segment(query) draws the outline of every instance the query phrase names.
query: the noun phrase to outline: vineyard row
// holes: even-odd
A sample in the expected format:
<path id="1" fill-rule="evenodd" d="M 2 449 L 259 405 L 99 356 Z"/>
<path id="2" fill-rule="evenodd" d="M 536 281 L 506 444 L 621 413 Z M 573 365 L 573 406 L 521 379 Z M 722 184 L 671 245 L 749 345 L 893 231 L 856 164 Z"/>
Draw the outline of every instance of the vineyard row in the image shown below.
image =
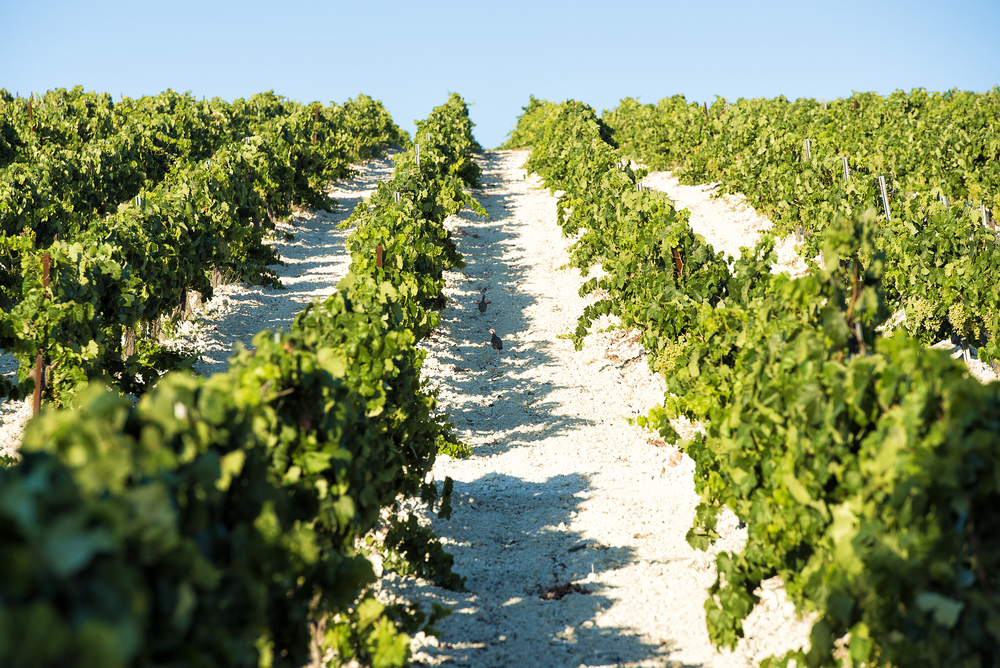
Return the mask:
<path id="1" fill-rule="evenodd" d="M 399 154 L 394 174 L 351 217 L 357 228 L 348 241 L 353 263 L 333 295 L 304 309 L 287 331 L 260 331 L 249 350 L 237 347 L 227 371 L 206 379 L 167 372 L 134 405 L 98 378 L 73 396 L 71 410 L 46 409 L 28 424 L 21 447 L 22 459 L 0 471 L 0 664 L 43 666 L 301 666 L 311 661 L 387 666 L 404 665 L 409 653 L 408 632 L 428 631 L 445 610 L 381 604 L 368 591 L 376 576 L 367 551 L 382 550 L 387 566 L 459 589 L 463 584 L 437 539 L 410 514 L 381 513 L 407 498 L 446 517 L 450 512 L 451 481 L 426 482 L 437 452 L 460 456 L 467 452 L 420 383 L 423 352 L 415 346 L 437 323 L 444 269 L 464 265 L 442 222 L 465 205 L 484 212 L 464 190 L 478 180 L 470 122 L 465 103 L 456 94 L 418 125 L 419 166 L 415 146 Z M 374 529 L 385 528 L 381 544 L 373 543 Z"/>

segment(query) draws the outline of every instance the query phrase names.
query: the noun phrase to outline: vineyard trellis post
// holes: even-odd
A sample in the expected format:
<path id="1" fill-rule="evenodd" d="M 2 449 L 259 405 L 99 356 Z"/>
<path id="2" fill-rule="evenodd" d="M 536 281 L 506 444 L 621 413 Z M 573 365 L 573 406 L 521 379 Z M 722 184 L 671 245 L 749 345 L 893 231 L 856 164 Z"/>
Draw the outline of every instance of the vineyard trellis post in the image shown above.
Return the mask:
<path id="1" fill-rule="evenodd" d="M 44 366 L 44 360 L 43 349 L 40 347 L 37 352 L 34 376 L 35 383 L 33 395 L 33 415 L 37 415 L 40 411 L 41 407 L 41 402 Z M 42 281 L 44 294 L 47 294 L 49 283 L 51 262 L 49 253 L 44 253 L 42 257 L 43 263 L 43 272 Z"/>
<path id="2" fill-rule="evenodd" d="M 882 201 L 888 222 L 892 222 L 892 218 L 888 199 L 884 175 L 880 175 L 878 179 Z"/>
<path id="3" fill-rule="evenodd" d="M 980 205 L 981 218 L 984 226 L 993 231 L 997 230 L 996 226 L 992 220 L 988 210 L 986 207 L 985 203 Z"/>

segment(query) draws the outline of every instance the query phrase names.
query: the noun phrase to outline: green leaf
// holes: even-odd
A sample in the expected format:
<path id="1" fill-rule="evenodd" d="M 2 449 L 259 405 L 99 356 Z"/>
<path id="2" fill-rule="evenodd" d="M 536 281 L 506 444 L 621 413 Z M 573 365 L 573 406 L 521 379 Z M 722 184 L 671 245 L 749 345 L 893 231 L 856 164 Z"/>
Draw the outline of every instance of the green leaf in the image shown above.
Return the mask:
<path id="1" fill-rule="evenodd" d="M 934 622 L 950 629 L 957 624 L 960 615 L 965 606 L 964 602 L 951 599 L 935 592 L 924 591 L 917 594 L 915 600 L 917 608 L 923 612 L 933 613 Z"/>

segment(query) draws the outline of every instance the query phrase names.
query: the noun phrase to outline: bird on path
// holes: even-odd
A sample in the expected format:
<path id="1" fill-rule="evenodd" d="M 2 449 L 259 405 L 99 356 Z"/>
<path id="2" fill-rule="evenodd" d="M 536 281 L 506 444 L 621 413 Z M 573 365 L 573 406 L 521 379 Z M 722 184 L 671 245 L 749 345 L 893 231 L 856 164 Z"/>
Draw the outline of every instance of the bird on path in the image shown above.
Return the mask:
<path id="1" fill-rule="evenodd" d="M 477 302 L 478 308 L 481 314 L 485 314 L 487 309 L 487 305 L 492 302 L 485 300 L 485 293 L 481 296 L 481 301 Z"/>
<path id="2" fill-rule="evenodd" d="M 498 337 L 493 329 L 487 330 L 492 334 L 491 338 L 490 343 L 494 350 L 495 349 L 499 355 L 499 351 L 503 349 L 503 345 L 502 340 Z"/>

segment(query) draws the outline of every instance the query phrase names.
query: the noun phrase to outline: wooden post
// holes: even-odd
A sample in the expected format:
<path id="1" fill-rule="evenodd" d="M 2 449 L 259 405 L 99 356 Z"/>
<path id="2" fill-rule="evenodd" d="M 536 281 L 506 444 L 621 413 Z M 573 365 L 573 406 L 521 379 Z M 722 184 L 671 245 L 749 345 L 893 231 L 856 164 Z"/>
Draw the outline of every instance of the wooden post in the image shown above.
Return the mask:
<path id="1" fill-rule="evenodd" d="M 315 146 L 316 142 L 316 134 L 317 130 L 316 127 L 318 120 L 319 107 L 318 104 L 315 108 L 314 119 L 314 125 L 312 137 L 312 146 Z"/>
<path id="2" fill-rule="evenodd" d="M 36 357 L 36 363 L 34 376 L 35 378 L 35 384 L 33 396 L 33 415 L 37 415 L 40 411 L 41 405 L 42 379 L 43 375 L 43 355 L 40 351 Z"/>
<path id="3" fill-rule="evenodd" d="M 706 118 L 706 122 L 710 121 L 709 120 L 709 113 L 707 105 L 707 102 L 704 102 L 704 109 Z"/>
<path id="4" fill-rule="evenodd" d="M 37 415 L 40 411 L 43 379 L 44 363 L 43 350 L 39 349 L 36 356 L 35 374 L 35 384 L 33 396 L 33 415 Z M 49 253 L 43 253 L 43 288 L 46 297 L 49 284 L 50 266 L 50 257 Z"/>
<path id="5" fill-rule="evenodd" d="M 376 265 L 379 269 L 383 267 L 383 248 L 381 244 L 376 247 Z"/>

